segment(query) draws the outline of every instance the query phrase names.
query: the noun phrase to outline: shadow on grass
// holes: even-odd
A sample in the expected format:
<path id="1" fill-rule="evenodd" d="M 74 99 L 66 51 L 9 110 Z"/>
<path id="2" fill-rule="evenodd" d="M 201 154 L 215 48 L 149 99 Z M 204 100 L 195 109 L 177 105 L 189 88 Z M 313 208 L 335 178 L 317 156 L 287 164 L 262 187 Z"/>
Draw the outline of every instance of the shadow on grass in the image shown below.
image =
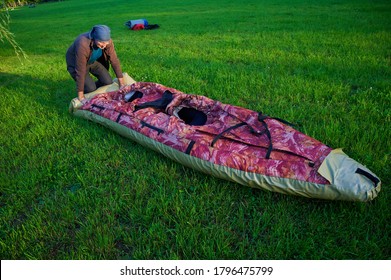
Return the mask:
<path id="1" fill-rule="evenodd" d="M 0 89 L 3 88 L 6 90 L 9 100 L 15 100 L 20 99 L 26 101 L 25 103 L 30 106 L 35 103 L 38 104 L 50 112 L 54 111 L 61 115 L 68 114 L 68 107 L 72 99 L 76 97 L 75 83 L 70 76 L 68 80 L 59 79 L 55 79 L 49 76 L 40 78 L 35 77 L 31 75 L 24 75 L 4 73 L 0 73 Z"/>

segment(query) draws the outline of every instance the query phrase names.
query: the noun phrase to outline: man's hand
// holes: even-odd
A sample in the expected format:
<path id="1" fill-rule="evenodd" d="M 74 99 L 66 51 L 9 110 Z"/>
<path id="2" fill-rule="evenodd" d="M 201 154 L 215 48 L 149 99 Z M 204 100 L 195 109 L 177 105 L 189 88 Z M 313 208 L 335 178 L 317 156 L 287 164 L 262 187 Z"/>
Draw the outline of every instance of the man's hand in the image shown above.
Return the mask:
<path id="1" fill-rule="evenodd" d="M 84 92 L 83 91 L 79 91 L 78 94 L 78 98 L 81 103 L 84 98 L 85 100 Z"/>
<path id="2" fill-rule="evenodd" d="M 85 92 L 78 92 L 78 100 L 84 105 L 88 100 L 85 98 L 84 93 Z"/>
<path id="3" fill-rule="evenodd" d="M 125 83 L 124 78 L 118 78 L 119 88 L 122 89 L 125 85 Z"/>

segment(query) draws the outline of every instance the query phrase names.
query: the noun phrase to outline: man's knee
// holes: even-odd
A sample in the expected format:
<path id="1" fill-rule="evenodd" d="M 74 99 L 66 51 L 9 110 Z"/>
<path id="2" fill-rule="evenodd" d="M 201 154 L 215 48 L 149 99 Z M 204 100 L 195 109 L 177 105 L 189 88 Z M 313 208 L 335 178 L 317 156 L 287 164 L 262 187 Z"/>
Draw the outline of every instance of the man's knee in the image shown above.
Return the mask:
<path id="1" fill-rule="evenodd" d="M 86 80 L 84 87 L 84 92 L 87 93 L 95 91 L 97 88 L 96 84 L 94 83 L 96 82 L 91 81 L 93 82 L 87 82 Z"/>
<path id="2" fill-rule="evenodd" d="M 98 87 L 112 84 L 113 82 L 112 78 L 109 76 L 107 77 L 98 77 L 98 82 L 96 84 Z"/>
<path id="3" fill-rule="evenodd" d="M 109 72 L 101 63 L 97 62 L 95 62 L 92 66 L 90 71 L 97 79 L 98 77 L 99 85 L 99 86 L 108 85 L 113 83 L 113 80 L 109 73 Z"/>

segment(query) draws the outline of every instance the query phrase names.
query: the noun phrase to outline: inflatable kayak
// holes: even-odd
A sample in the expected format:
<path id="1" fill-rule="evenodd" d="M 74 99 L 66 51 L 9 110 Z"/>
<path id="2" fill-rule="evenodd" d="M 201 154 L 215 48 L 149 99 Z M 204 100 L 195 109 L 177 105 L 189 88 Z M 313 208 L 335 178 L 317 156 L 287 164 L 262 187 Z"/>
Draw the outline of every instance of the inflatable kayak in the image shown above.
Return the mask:
<path id="1" fill-rule="evenodd" d="M 296 130 L 287 122 L 244 108 L 219 102 L 201 95 L 187 94 L 175 89 L 155 83 L 136 82 L 125 74 L 128 85 L 121 89 L 115 84 L 101 88 L 95 92 L 85 95 L 89 100 L 82 105 L 76 97 L 70 104 L 70 111 L 75 115 L 106 126 L 123 136 L 156 151 L 181 164 L 210 175 L 251 187 L 264 189 L 285 194 L 296 195 L 312 198 L 335 200 L 370 201 L 376 197 L 381 187 L 381 180 L 367 168 L 350 158 L 339 149 L 334 149 Z"/>

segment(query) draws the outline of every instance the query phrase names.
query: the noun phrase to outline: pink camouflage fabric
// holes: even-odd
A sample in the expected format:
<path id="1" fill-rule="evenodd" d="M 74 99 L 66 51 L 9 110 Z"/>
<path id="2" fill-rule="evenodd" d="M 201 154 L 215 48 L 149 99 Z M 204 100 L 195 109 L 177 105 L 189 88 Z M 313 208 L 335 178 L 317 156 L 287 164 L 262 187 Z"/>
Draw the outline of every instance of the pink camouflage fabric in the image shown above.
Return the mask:
<path id="1" fill-rule="evenodd" d="M 120 90 L 97 95 L 86 103 L 81 109 L 89 111 L 127 127 L 165 145 L 194 157 L 216 164 L 243 171 L 256 173 L 264 175 L 298 180 L 320 184 L 330 184 L 317 171 L 323 161 L 333 149 L 326 145 L 298 131 L 279 120 L 266 116 L 254 111 L 236 106 L 225 104 L 200 95 L 186 94 L 175 89 L 154 83 L 142 82 L 137 82 Z M 182 108 L 192 108 L 202 112 L 206 115 L 206 122 L 202 125 L 188 125 L 175 113 Z M 141 109 L 137 106 L 150 102 L 162 99 L 166 91 L 172 94 L 172 100 L 163 108 L 146 107 Z M 129 102 L 125 101 L 125 95 L 133 91 L 138 91 L 142 93 L 142 97 Z"/>

